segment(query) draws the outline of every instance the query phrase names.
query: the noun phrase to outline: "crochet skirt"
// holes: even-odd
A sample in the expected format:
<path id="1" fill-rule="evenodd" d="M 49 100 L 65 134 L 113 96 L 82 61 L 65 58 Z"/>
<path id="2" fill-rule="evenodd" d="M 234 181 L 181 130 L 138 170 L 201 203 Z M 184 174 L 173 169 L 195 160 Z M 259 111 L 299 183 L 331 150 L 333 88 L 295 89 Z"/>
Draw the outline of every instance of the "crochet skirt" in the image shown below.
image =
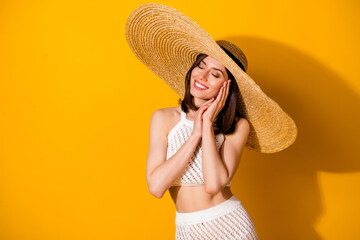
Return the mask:
<path id="1" fill-rule="evenodd" d="M 247 212 L 242 205 L 240 200 L 233 194 L 232 197 L 225 201 L 215 206 L 203 210 L 186 213 L 180 213 L 176 211 L 176 216 L 175 221 L 176 229 L 175 240 L 195 240 L 222 239 L 226 240 L 235 239 L 258 240 L 258 237 L 253 223 Z"/>

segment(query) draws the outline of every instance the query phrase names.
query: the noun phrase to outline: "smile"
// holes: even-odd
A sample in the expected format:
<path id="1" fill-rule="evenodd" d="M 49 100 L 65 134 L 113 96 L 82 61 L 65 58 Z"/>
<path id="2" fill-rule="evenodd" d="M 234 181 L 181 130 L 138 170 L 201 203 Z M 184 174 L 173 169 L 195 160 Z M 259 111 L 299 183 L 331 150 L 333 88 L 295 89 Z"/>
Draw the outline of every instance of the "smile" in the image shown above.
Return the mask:
<path id="1" fill-rule="evenodd" d="M 209 88 L 202 85 L 195 80 L 194 83 L 194 87 L 199 90 L 205 90 Z"/>

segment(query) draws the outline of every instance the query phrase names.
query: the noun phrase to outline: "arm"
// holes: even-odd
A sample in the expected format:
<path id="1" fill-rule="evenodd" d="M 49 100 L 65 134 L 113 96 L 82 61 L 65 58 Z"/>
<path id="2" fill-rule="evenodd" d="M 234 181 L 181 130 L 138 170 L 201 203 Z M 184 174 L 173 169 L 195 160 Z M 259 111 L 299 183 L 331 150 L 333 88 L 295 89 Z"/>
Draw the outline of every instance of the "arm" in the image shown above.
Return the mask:
<path id="1" fill-rule="evenodd" d="M 192 134 L 189 138 L 179 149 L 173 156 L 166 160 L 167 148 L 167 126 L 168 119 L 166 113 L 160 109 L 154 112 L 151 119 L 150 128 L 150 139 L 146 170 L 146 177 L 149 190 L 151 194 L 158 198 L 162 198 L 163 195 L 176 179 L 178 179 L 184 171 L 194 152 L 201 138 Z"/>
<path id="2" fill-rule="evenodd" d="M 250 129 L 248 121 L 244 118 L 241 118 L 238 122 L 234 133 L 228 136 L 222 145 L 219 152 L 217 151 L 212 122 L 204 122 L 203 128 L 202 145 L 202 159 L 203 173 L 205 184 L 205 191 L 208 193 L 215 194 L 222 190 L 226 184 L 230 182 L 239 164 L 240 159 L 244 146 L 246 143 Z"/>

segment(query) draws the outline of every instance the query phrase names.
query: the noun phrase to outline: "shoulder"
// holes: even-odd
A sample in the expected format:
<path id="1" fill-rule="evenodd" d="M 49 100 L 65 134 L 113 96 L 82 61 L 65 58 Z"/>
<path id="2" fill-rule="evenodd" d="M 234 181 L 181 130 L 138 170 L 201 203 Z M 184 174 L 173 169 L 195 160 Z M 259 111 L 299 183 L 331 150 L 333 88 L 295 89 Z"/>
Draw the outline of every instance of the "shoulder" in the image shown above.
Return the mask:
<path id="1" fill-rule="evenodd" d="M 151 125 L 156 125 L 167 131 L 168 131 L 173 122 L 175 122 L 178 117 L 180 114 L 180 112 L 179 107 L 168 107 L 166 108 L 161 108 L 156 110 L 152 113 L 151 120 Z"/>
<path id="2" fill-rule="evenodd" d="M 156 118 L 156 119 L 164 121 L 168 121 L 172 119 L 174 117 L 176 117 L 176 115 L 180 114 L 179 109 L 179 107 L 170 107 L 166 108 L 161 108 L 154 111 L 152 115 L 152 118 Z"/>
<path id="3" fill-rule="evenodd" d="M 245 118 L 241 118 L 237 121 L 236 126 L 234 133 L 234 134 L 237 139 L 237 141 L 242 141 L 246 140 L 249 134 L 250 130 L 250 125 L 249 121 Z"/>
<path id="4" fill-rule="evenodd" d="M 247 139 L 248 136 L 250 131 L 250 125 L 249 121 L 245 118 L 240 118 L 236 123 L 235 127 L 235 131 L 231 134 L 227 135 L 224 136 L 227 138 L 232 139 L 232 141 L 240 141 L 246 139 Z"/>
<path id="5" fill-rule="evenodd" d="M 250 129 L 250 125 L 249 121 L 245 118 L 241 118 L 237 121 L 236 126 L 236 130 L 234 131 L 249 131 Z"/>

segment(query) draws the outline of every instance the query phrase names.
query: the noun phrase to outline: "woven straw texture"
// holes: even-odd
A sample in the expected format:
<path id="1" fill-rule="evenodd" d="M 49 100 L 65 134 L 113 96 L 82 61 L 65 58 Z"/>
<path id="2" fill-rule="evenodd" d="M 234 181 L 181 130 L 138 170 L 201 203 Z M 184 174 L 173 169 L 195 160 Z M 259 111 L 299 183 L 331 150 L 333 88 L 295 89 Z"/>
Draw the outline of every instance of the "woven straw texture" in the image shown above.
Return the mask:
<path id="1" fill-rule="evenodd" d="M 185 87 L 185 75 L 195 60 L 198 54 L 203 53 L 211 56 L 224 64 L 224 65 L 234 76 L 239 87 L 241 95 L 240 103 L 242 114 L 250 123 L 250 132 L 247 142 L 245 146 L 251 150 L 264 153 L 271 153 L 278 152 L 288 147 L 295 141 L 297 134 L 297 129 L 295 123 L 281 108 L 276 102 L 269 98 L 251 78 L 227 55 L 210 35 L 189 18 L 177 10 L 162 4 L 151 3 L 147 3 L 139 6 L 130 14 L 127 20 L 125 28 L 125 33 L 128 44 L 136 57 L 154 73 L 168 84 L 180 97 L 184 97 Z M 247 68 L 247 63 L 246 58 L 241 60 L 242 64 L 246 61 L 245 68 Z M 231 47 L 228 43 L 229 50 L 231 51 Z"/>

